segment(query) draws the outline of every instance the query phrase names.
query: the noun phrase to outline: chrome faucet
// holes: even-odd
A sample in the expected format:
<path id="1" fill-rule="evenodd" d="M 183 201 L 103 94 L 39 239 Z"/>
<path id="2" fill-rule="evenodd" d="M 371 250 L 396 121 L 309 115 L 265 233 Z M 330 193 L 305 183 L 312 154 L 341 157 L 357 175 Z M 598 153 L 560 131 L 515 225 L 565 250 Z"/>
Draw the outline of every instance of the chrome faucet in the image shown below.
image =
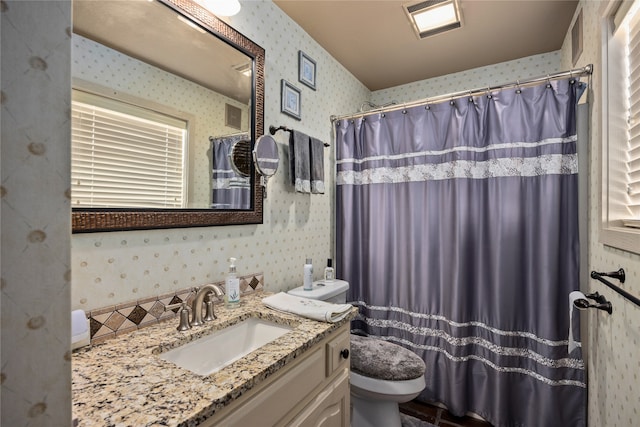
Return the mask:
<path id="1" fill-rule="evenodd" d="M 213 284 L 208 284 L 201 287 L 197 292 L 192 305 L 192 314 L 191 325 L 192 327 L 199 326 L 204 324 L 203 315 L 203 302 L 206 295 L 212 292 L 219 297 L 224 295 L 224 292 L 220 286 Z M 213 315 L 213 309 L 211 315 L 215 318 Z"/>

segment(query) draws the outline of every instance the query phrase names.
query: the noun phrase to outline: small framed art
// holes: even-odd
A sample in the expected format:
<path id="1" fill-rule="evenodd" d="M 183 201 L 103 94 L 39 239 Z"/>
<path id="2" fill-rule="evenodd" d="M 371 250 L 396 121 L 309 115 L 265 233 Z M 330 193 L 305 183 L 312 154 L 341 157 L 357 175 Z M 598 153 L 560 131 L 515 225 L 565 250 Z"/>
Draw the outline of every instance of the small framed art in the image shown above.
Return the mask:
<path id="1" fill-rule="evenodd" d="M 291 116 L 298 120 L 301 120 L 301 91 L 290 83 L 283 79 L 281 81 L 281 112 Z"/>
<path id="2" fill-rule="evenodd" d="M 299 51 L 299 81 L 314 90 L 316 90 L 316 62 L 303 52 L 303 51 Z"/>

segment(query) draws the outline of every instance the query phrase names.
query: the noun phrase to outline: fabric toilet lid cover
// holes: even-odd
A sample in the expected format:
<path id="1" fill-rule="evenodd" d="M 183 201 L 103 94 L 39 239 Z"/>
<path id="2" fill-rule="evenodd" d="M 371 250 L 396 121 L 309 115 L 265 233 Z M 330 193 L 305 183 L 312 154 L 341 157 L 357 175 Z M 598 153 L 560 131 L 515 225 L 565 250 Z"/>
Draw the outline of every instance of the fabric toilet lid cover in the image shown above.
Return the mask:
<path id="1" fill-rule="evenodd" d="M 421 377 L 425 372 L 426 367 L 424 361 L 413 352 L 398 345 L 375 338 L 371 337 L 365 337 L 351 334 L 351 359 L 350 366 L 353 371 L 368 377 L 377 379 L 395 381 L 409 380 Z"/>

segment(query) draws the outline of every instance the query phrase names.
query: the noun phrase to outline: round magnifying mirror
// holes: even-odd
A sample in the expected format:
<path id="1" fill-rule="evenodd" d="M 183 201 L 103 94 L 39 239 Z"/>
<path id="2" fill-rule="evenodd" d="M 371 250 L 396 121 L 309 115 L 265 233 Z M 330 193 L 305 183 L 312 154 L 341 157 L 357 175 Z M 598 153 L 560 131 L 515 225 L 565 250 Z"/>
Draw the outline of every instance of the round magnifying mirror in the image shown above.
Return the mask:
<path id="1" fill-rule="evenodd" d="M 249 177 L 251 174 L 251 141 L 247 140 L 240 140 L 232 145 L 229 155 L 229 161 L 235 173 L 243 177 Z"/>
<path id="2" fill-rule="evenodd" d="M 279 163 L 279 157 L 277 144 L 274 138 L 268 135 L 263 135 L 256 141 L 253 152 L 253 157 L 256 169 L 261 176 L 261 183 L 263 187 L 263 194 L 265 198 L 267 194 L 266 189 L 267 180 L 276 173 Z"/>

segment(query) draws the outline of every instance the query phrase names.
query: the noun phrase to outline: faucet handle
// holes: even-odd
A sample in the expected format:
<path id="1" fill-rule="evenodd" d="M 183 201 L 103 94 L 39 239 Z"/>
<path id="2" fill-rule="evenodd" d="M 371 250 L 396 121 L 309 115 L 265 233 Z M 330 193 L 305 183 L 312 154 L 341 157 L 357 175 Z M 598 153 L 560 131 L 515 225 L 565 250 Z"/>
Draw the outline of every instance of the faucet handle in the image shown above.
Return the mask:
<path id="1" fill-rule="evenodd" d="M 212 292 L 207 295 L 206 303 L 205 301 L 206 309 L 206 314 L 204 318 L 202 319 L 206 322 L 207 321 L 211 321 L 217 319 L 217 318 L 214 312 L 214 304 L 213 300 L 214 296 Z"/>
<path id="2" fill-rule="evenodd" d="M 189 316 L 190 310 L 191 310 L 186 301 L 182 302 L 164 306 L 164 311 L 175 310 L 173 309 L 179 308 L 180 321 L 177 330 L 182 332 L 191 329 L 191 326 Z"/>

